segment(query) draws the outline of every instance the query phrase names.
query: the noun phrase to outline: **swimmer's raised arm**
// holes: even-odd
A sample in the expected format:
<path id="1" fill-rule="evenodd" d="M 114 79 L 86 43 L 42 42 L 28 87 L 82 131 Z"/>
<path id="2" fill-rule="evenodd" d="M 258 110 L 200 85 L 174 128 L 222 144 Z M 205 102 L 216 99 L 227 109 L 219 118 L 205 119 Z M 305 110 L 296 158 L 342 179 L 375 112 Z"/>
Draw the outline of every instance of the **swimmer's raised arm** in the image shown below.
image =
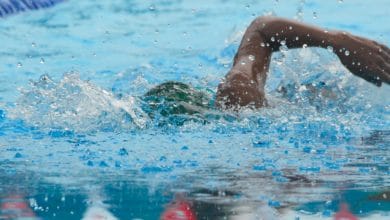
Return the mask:
<path id="1" fill-rule="evenodd" d="M 272 52 L 277 52 L 281 46 L 285 45 L 289 48 L 316 47 L 320 47 L 324 48 L 331 47 L 340 59 L 344 66 L 349 69 L 352 73 L 378 86 L 383 82 L 390 84 L 390 52 L 389 48 L 374 41 L 338 31 L 329 31 L 314 26 L 303 24 L 298 22 L 276 17 L 259 17 L 253 21 L 246 31 L 244 35 L 233 63 L 233 67 L 226 76 L 224 81 L 218 86 L 217 97 L 217 106 L 224 108 L 235 108 L 243 106 L 252 106 L 257 108 L 266 105 L 266 101 L 264 91 L 264 87 L 269 66 Z"/>

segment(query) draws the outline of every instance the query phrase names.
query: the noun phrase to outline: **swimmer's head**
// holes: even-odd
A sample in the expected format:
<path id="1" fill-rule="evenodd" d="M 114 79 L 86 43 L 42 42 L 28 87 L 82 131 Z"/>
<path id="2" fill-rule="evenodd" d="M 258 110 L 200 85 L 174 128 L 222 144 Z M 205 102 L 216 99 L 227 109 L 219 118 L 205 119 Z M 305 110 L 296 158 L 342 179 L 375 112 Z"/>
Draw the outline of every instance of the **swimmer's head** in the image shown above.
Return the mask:
<path id="1" fill-rule="evenodd" d="M 155 87 L 150 90 L 144 95 L 143 99 L 152 113 L 159 112 L 162 116 L 166 116 L 178 114 L 185 114 L 189 115 L 198 114 L 202 114 L 210 108 L 210 95 L 205 92 L 199 91 L 188 85 L 183 83 L 169 81 L 171 82 L 166 82 Z"/>

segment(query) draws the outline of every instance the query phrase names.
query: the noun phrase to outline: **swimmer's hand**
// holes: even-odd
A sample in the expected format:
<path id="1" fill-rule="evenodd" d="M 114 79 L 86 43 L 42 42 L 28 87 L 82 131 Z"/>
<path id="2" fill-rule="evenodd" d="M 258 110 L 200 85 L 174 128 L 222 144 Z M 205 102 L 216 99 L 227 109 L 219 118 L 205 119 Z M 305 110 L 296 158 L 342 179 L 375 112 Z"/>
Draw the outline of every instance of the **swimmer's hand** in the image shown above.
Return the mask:
<path id="1" fill-rule="evenodd" d="M 345 32 L 340 32 L 335 35 L 334 51 L 340 59 L 343 65 L 355 75 L 361 77 L 367 81 L 372 83 L 379 87 L 383 83 L 390 84 L 390 49 L 386 46 L 371 40 L 353 35 Z"/>

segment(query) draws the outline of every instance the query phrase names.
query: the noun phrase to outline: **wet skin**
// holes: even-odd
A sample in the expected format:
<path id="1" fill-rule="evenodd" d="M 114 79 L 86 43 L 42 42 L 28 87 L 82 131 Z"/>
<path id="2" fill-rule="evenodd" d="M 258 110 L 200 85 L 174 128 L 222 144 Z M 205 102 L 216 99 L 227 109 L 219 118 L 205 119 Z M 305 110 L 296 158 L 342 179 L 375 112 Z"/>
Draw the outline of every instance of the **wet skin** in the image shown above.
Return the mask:
<path id="1" fill-rule="evenodd" d="M 390 84 L 390 49 L 386 46 L 372 40 L 352 35 L 352 34 L 340 31 L 330 31 L 313 26 L 294 21 L 276 17 L 257 17 L 250 25 L 247 29 L 243 37 L 237 53 L 234 58 L 233 66 L 219 85 L 216 98 L 216 106 L 221 109 L 231 109 L 236 110 L 242 107 L 258 108 L 266 106 L 266 99 L 264 89 L 271 58 L 272 52 L 278 52 L 280 47 L 284 45 L 291 49 L 295 48 L 310 47 L 333 48 L 333 52 L 337 55 L 343 65 L 353 74 L 379 87 L 384 83 Z"/>

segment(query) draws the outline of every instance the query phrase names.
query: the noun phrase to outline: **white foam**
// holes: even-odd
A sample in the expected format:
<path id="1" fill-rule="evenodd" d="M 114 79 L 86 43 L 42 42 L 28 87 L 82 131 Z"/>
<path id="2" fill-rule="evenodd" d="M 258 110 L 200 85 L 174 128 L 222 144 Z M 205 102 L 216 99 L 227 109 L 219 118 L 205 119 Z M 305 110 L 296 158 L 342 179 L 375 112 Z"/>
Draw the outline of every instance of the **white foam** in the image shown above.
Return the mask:
<path id="1" fill-rule="evenodd" d="M 102 129 L 124 129 L 134 127 L 145 127 L 147 120 L 147 115 L 138 107 L 136 98 L 131 96 L 126 96 L 120 99 L 115 97 L 114 94 L 87 81 L 81 80 L 78 74 L 74 73 L 69 73 L 64 75 L 60 82 L 55 82 L 47 76 L 42 76 L 38 82 L 33 82 L 30 88 L 21 91 L 22 94 L 17 101 L 15 107 L 9 110 L 11 119 L 22 119 L 28 124 L 42 128 L 53 129 L 59 129 L 79 131 L 94 131 Z"/>

